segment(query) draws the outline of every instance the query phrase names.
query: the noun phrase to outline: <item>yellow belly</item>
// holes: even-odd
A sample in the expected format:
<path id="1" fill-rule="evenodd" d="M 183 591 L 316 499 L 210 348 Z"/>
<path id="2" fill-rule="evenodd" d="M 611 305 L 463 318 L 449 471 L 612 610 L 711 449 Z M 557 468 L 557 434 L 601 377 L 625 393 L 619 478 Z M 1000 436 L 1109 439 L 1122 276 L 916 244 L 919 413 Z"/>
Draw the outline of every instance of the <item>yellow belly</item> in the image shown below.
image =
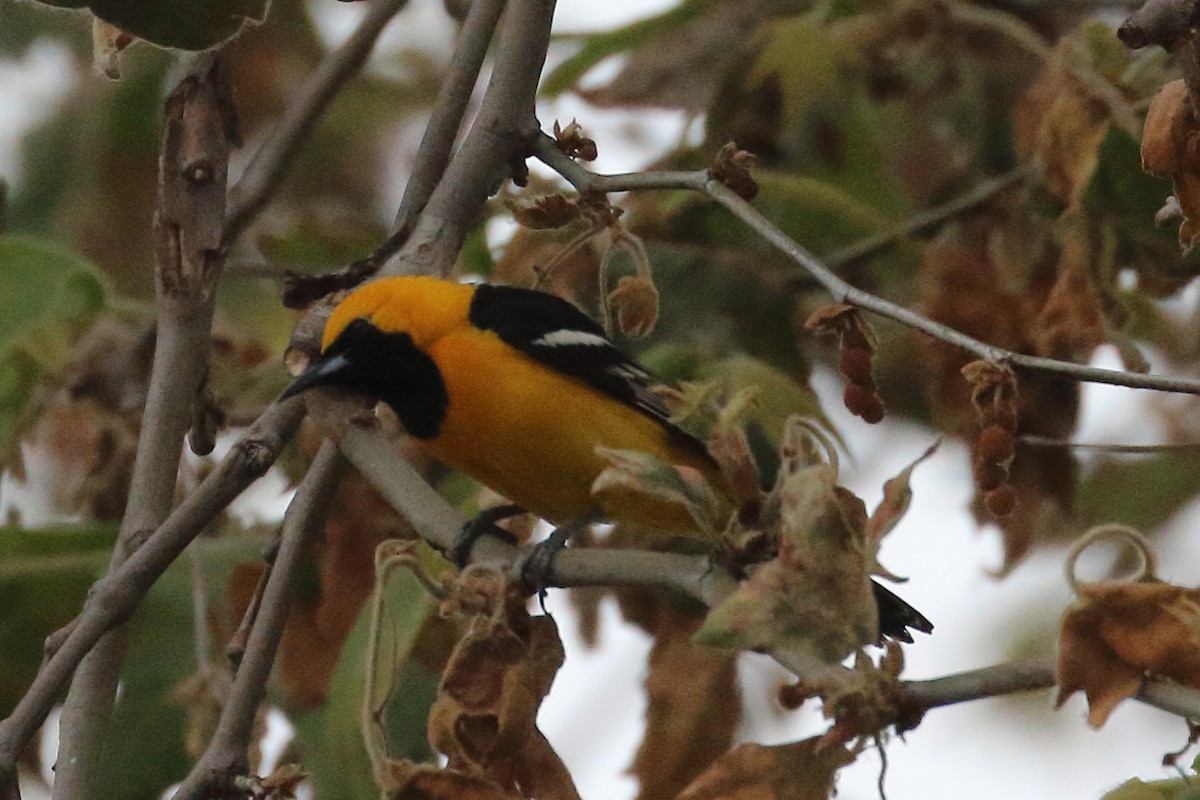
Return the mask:
<path id="1" fill-rule="evenodd" d="M 593 481 L 608 464 L 595 451 L 596 446 L 643 451 L 669 463 L 690 465 L 711 476 L 712 466 L 669 441 L 666 431 L 651 419 L 583 384 L 526 358 L 512 359 L 510 348 L 490 333 L 481 344 L 478 331 L 463 331 L 446 335 L 428 349 L 443 373 L 449 400 L 449 410 L 436 440 L 422 443 L 425 450 L 450 466 L 476 478 L 531 513 L 560 524 L 599 506 L 611 519 L 676 532 L 695 532 L 691 519 L 681 506 L 629 491 L 608 492 L 600 502 L 590 492 Z"/>

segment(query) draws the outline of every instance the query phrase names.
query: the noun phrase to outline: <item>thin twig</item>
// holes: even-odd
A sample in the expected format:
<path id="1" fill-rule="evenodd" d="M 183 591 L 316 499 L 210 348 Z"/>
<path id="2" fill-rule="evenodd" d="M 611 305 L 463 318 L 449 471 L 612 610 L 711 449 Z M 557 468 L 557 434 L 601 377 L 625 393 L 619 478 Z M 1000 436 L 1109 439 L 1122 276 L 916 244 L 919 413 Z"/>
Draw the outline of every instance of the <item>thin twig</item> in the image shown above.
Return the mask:
<path id="1" fill-rule="evenodd" d="M 430 198 L 449 161 L 465 113 L 498 22 L 507 0 L 475 0 L 471 5 L 461 30 L 445 77 L 439 91 L 436 104 L 419 146 L 413 170 L 408 179 L 403 197 L 392 230 L 411 229 L 412 223 Z"/>
<path id="2" fill-rule="evenodd" d="M 1171 443 L 1147 445 L 1114 444 L 1110 443 L 1086 443 L 1027 434 L 1016 436 L 1016 441 L 1022 444 L 1035 447 L 1059 448 L 1120 454 L 1149 455 L 1176 452 L 1184 452 L 1200 450 L 1200 443 Z"/>
<path id="3" fill-rule="evenodd" d="M 229 697 L 223 707 L 216 731 L 205 752 L 182 783 L 175 795 L 176 800 L 201 800 L 217 790 L 228 788 L 235 777 L 245 775 L 248 770 L 247 756 L 257 711 L 266 693 L 266 685 L 283 632 L 285 620 L 295 594 L 297 581 L 304 559 L 311 555 L 311 546 L 323 530 L 330 503 L 347 465 L 335 446 L 327 442 L 318 453 L 297 490 L 285 514 L 280 547 L 263 595 L 262 602 L 247 644 L 245 655 L 235 675 Z"/>
<path id="4" fill-rule="evenodd" d="M 241 234 L 278 189 L 282 175 L 306 139 L 316 127 L 317 120 L 334 98 L 365 63 L 379 36 L 388 23 L 406 4 L 408 0 L 372 0 L 368 12 L 359 25 L 346 41 L 326 55 L 257 152 L 229 195 L 229 206 L 221 243 L 227 246 Z"/>
<path id="5" fill-rule="evenodd" d="M 1036 171 L 1025 165 L 1003 175 L 981 182 L 966 192 L 942 205 L 916 213 L 899 224 L 824 256 L 822 260 L 832 269 L 840 269 L 846 265 L 870 257 L 900 241 L 925 232 L 986 202 L 997 194 L 1031 177 Z"/>
<path id="6" fill-rule="evenodd" d="M 713 608 L 733 593 L 739 582 L 707 557 L 635 550 L 567 549 L 556 555 L 545 585 L 553 587 L 588 586 L 653 586 L 677 588 Z M 417 533 L 438 548 L 449 549 L 466 520 L 420 477 L 419 472 L 398 455 L 379 429 L 351 427 L 342 438 L 341 450 L 370 484 L 410 523 Z M 1055 666 L 1045 660 L 1004 664 L 928 680 L 903 682 L 915 703 L 927 709 L 995 696 L 1047 688 L 1055 686 Z M 1200 717 L 1200 692 L 1150 678 L 1137 697 L 1141 701 L 1175 714 Z M 522 550 L 488 534 L 479 539 L 470 555 L 470 563 L 483 563 L 510 572 L 514 578 L 523 556 Z M 802 652 L 778 651 L 769 655 L 800 677 L 828 667 Z"/>
<path id="7" fill-rule="evenodd" d="M 191 424 L 193 404 L 208 373 L 208 356 L 217 280 L 222 269 L 221 227 L 225 212 L 228 156 L 236 133 L 220 51 L 198 55 L 166 102 L 155 217 L 157 302 L 158 309 L 154 359 L 132 475 L 128 504 L 109 568 L 110 576 L 137 546 L 139 539 L 159 526 L 169 513 L 174 498 L 183 439 Z M 94 779 L 124 657 L 126 632 L 113 630 L 80 664 L 64 706 L 54 798 L 94 797 Z"/>
<path id="8" fill-rule="evenodd" d="M 926 710 L 985 698 L 1051 688 L 1056 685 L 1056 666 L 1049 661 L 1033 660 L 1007 663 L 950 675 L 934 679 L 903 682 L 910 695 Z M 1144 682 L 1136 697 L 1141 702 L 1172 714 L 1187 718 L 1200 718 L 1200 691 L 1164 680 L 1151 678 Z"/>
<path id="9" fill-rule="evenodd" d="M 510 175 L 518 184 L 524 184 L 524 158 L 539 132 L 534 112 L 538 81 L 548 46 L 554 7 L 554 0 L 527 0 L 509 6 L 501 19 L 495 64 L 479 111 L 464 141 L 425 205 L 404 248 L 380 270 L 385 274 L 447 274 L 457 257 L 468 233 L 476 224 L 488 199 Z"/>
<path id="10" fill-rule="evenodd" d="M 417 153 L 391 233 L 385 242 L 371 253 L 336 271 L 312 275 L 291 273 L 285 281 L 283 301 L 287 308 L 303 309 L 329 294 L 354 287 L 371 277 L 406 244 L 418 219 L 444 172 L 498 20 L 507 0 L 481 0 L 472 4 L 459 36 L 449 67 Z"/>
<path id="11" fill-rule="evenodd" d="M 984 698 L 1050 688 L 1055 685 L 1055 665 L 1049 661 L 1033 660 L 996 665 L 928 680 L 906 681 L 904 685 L 909 693 L 923 708 L 928 709 Z"/>
<path id="12" fill-rule="evenodd" d="M 689 189 L 707 194 L 796 263 L 839 302 L 851 304 L 920 331 L 989 361 L 1068 376 L 1081 381 L 1188 394 L 1200 394 L 1200 381 L 1189 379 L 1093 367 L 1076 363 L 1022 354 L 985 343 L 897 304 L 850 285 L 729 188 L 709 177 L 706 171 L 687 173 L 643 173 L 643 179 L 633 175 L 599 176 L 589 172 L 560 151 L 549 137 L 543 136 L 534 144 L 533 155 L 556 171 L 581 192 L 616 191 L 635 189 Z"/>
<path id="13" fill-rule="evenodd" d="M 10 715 L 0 723 L 0 792 L 15 782 L 17 755 L 31 740 L 45 720 L 79 664 L 104 633 L 128 619 L 157 580 L 191 542 L 252 482 L 263 475 L 276 459 L 286 442 L 294 435 L 303 416 L 303 400 L 296 398 L 280 404 L 272 404 L 190 496 L 177 506 L 158 529 L 113 574 L 94 585 L 84 609 L 68 627 L 60 641 Z"/>
<path id="14" fill-rule="evenodd" d="M 189 560 L 194 650 L 197 670 L 206 671 L 212 657 L 208 601 L 203 566 L 200 554 L 195 547 L 188 551 Z"/>
<path id="15" fill-rule="evenodd" d="M 980 341 L 908 309 L 850 285 L 835 274 L 745 201 L 723 185 L 710 180 L 706 188 L 709 195 L 811 274 L 837 301 L 851 304 L 925 333 L 989 361 L 1068 376 L 1081 381 L 1179 393 L 1200 394 L 1200 380 L 1179 378 L 1094 367 L 1060 360 L 1021 354 Z"/>

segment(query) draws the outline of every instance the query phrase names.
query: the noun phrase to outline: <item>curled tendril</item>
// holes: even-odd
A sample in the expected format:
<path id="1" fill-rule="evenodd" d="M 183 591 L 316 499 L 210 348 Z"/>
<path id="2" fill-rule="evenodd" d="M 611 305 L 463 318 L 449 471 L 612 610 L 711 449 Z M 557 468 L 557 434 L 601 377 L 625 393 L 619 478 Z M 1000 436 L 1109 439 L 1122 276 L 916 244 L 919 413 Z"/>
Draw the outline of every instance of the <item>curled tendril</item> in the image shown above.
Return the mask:
<path id="1" fill-rule="evenodd" d="M 1075 568 L 1079 556 L 1087 549 L 1099 541 L 1114 540 L 1127 545 L 1132 548 L 1139 558 L 1139 563 L 1132 573 L 1119 580 L 1131 583 L 1156 580 L 1157 561 L 1156 556 L 1149 542 L 1141 532 L 1127 525 L 1116 523 L 1108 523 L 1091 528 L 1080 537 L 1071 547 L 1064 562 L 1064 575 L 1073 592 L 1079 595 L 1081 582 L 1077 577 Z"/>

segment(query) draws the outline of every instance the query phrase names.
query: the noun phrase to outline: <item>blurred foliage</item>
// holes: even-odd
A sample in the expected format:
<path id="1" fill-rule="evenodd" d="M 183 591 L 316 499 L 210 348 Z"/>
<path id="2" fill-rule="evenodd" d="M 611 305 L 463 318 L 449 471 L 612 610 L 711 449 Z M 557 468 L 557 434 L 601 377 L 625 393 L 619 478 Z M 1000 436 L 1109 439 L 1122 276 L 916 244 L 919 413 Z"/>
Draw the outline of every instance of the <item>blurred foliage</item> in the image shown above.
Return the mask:
<path id="1" fill-rule="evenodd" d="M 61 8 L 89 10 L 99 18 L 133 36 L 160 46 L 188 50 L 203 50 L 214 46 L 238 33 L 248 21 L 261 22 L 266 15 L 270 0 L 182 0 L 169 4 L 130 2 L 122 0 L 37 0 L 42 3 Z"/>
<path id="2" fill-rule="evenodd" d="M 544 97 L 575 93 L 597 108 L 668 109 L 702 117 L 699 142 L 679 142 L 654 167 L 703 170 L 729 140 L 758 157 L 756 208 L 853 283 L 1001 347 L 1085 363 L 1102 344 L 1114 344 L 1130 368 L 1139 366 L 1139 348 L 1164 353 L 1174 371 L 1192 371 L 1199 355 L 1196 310 L 1167 305 L 1200 271 L 1196 255 L 1183 256 L 1177 230 L 1153 222 L 1176 181 L 1141 171 L 1139 134 L 1149 101 L 1174 74 L 1159 52 L 1129 53 L 1085 8 L 909 0 L 686 0 L 617 30 L 557 35 L 567 54 L 545 77 Z M 0 529 L 0 593 L 10 610 L 0 628 L 0 703 L 11 709 L 39 663 L 43 637 L 69 620 L 104 565 L 124 503 L 153 338 L 153 221 L 161 108 L 175 52 L 137 43 L 120 54 L 123 78 L 115 83 L 93 74 L 90 17 L 81 7 L 165 48 L 200 49 L 225 39 L 245 147 L 234 158 L 235 179 L 329 48 L 317 23 L 328 0 L 274 0 L 248 0 L 167 4 L 63 1 L 0 4 L 0 57 L 14 62 L 49 44 L 67 74 L 66 88 L 21 141 L 20 176 L 0 217 L 0 449 L 14 486 L 43 497 L 46 508 L 11 511 L 18 520 L 79 519 L 71 529 Z M 437 94 L 446 48 L 411 43 L 377 55 L 320 118 L 268 208 L 233 246 L 220 292 L 213 341 L 212 393 L 235 425 L 252 418 L 288 381 L 277 360 L 296 318 L 278 303 L 281 271 L 322 272 L 366 255 L 383 240 L 396 209 L 384 207 L 416 136 Z M 801 323 L 829 300 L 797 267 L 717 205 L 702 196 L 675 191 L 626 194 L 615 226 L 643 246 L 662 300 L 656 329 L 646 340 L 620 342 L 669 379 L 716 383 L 725 396 L 756 386 L 757 402 L 745 412 L 748 446 L 770 486 L 784 422 L 791 413 L 827 419 L 808 383 L 814 368 L 846 374 L 846 351 L 816 340 Z M 271 696 L 296 722 L 295 752 L 310 771 L 320 800 L 378 796 L 358 731 L 373 549 L 384 538 L 412 535 L 367 486 L 351 478 L 338 496 L 323 542 L 312 555 L 283 644 Z M 1123 521 L 1151 532 L 1200 492 L 1194 453 L 1174 452 L 1147 458 L 1114 454 L 1082 466 L 1068 448 L 1020 445 L 1019 433 L 1070 440 L 1076 426 L 1080 392 L 1072 381 L 1020 372 L 1015 409 L 1014 513 L 996 521 L 979 500 L 977 514 L 1004 529 L 1007 570 L 1034 548 L 1068 539 L 1091 522 Z M 165 699 L 195 669 L 191 571 L 185 561 L 161 581 L 138 619 L 105 776 L 106 797 L 151 797 L 185 771 L 196 709 Z M 513 216 L 495 201 L 461 253 L 462 272 L 550 288 L 597 312 L 602 290 L 637 267 L 612 228 L 577 219 L 561 230 L 520 230 L 508 241 L 489 241 L 488 222 Z M 977 442 L 983 416 L 961 371 L 968 357 L 892 323 L 873 324 L 869 364 L 888 414 Z M 435 616 L 429 595 L 406 572 L 389 583 L 387 632 L 400 684 L 386 714 L 391 757 L 428 760 L 425 719 L 455 633 Z M 263 540 L 226 525 L 199 546 L 216 650 L 236 623 L 262 571 L 254 550 Z M 970 208 L 885 242 L 867 258 L 837 260 L 849 248 L 1016 169 L 1021 180 Z M 682 693 L 698 683 L 680 629 L 658 620 L 652 685 Z M 1172 442 L 1195 441 L 1200 434 L 1183 404 L 1161 410 Z M 481 504 L 476 485 L 451 475 L 439 484 L 465 510 Z M 314 449 L 304 436 L 286 465 L 293 478 Z M 661 727 L 667 736 L 704 721 L 682 715 Z M 519 201 L 561 190 L 536 178 Z M 661 737 L 646 752 L 670 751 Z M 711 673 L 734 685 L 719 663 Z M 736 710 L 719 721 L 732 731 Z"/>

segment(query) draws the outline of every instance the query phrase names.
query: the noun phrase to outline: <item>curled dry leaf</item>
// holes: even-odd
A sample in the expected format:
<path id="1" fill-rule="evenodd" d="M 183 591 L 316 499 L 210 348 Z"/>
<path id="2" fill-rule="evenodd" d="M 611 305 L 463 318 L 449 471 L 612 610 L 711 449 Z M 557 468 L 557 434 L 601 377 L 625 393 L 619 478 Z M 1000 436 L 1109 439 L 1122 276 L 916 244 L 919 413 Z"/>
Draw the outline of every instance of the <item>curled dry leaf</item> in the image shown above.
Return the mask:
<path id="1" fill-rule="evenodd" d="M 827 462 L 805 467 L 799 460 L 786 458 L 776 485 L 767 498 L 763 516 L 767 527 L 775 529 L 778 553 L 775 558 L 754 568 L 733 594 L 710 612 L 696 638 L 710 644 L 766 651 L 786 649 L 833 665 L 879 636 L 878 614 L 865 557 L 867 516 L 861 500 L 837 484 L 837 469 Z M 790 438 L 796 433 L 785 433 L 785 448 L 791 452 L 800 449 Z"/>
<path id="2" fill-rule="evenodd" d="M 745 389 L 735 394 L 718 412 L 716 421 L 708 431 L 706 441 L 707 449 L 719 466 L 731 496 L 738 510 L 738 521 L 744 524 L 758 525 L 765 494 L 761 488 L 760 475 L 742 421 L 757 392 L 752 389 Z"/>
<path id="3" fill-rule="evenodd" d="M 1033 336 L 1039 353 L 1047 357 L 1085 362 L 1095 348 L 1106 340 L 1104 309 L 1092 268 L 1092 249 L 1088 223 L 1078 214 L 1068 211 L 1060 222 L 1062 245 L 1055 282 L 1035 323 Z"/>
<path id="4" fill-rule="evenodd" d="M 902 648 L 897 642 L 888 642 L 878 665 L 860 651 L 856 656 L 853 669 L 832 671 L 810 677 L 796 685 L 785 687 L 780 691 L 780 701 L 786 708 L 797 708 L 812 697 L 821 697 L 824 717 L 834 720 L 834 725 L 818 740 L 819 746 L 840 745 L 865 736 L 873 736 L 893 724 L 899 733 L 914 729 L 920 722 L 925 710 L 900 683 L 899 678 L 904 666 Z"/>
<path id="5" fill-rule="evenodd" d="M 415 764 L 406 760 L 393 760 L 388 762 L 388 798 L 396 800 L 524 800 L 525 796 L 520 793 L 503 789 L 483 778 L 442 769 L 427 764 Z"/>
<path id="6" fill-rule="evenodd" d="M 563 129 L 556 120 L 553 124 L 553 131 L 557 146 L 570 157 L 588 162 L 593 161 L 597 158 L 598 152 L 595 141 L 583 135 L 583 128 L 574 120 Z"/>
<path id="7" fill-rule="evenodd" d="M 1035 164 L 1042 171 L 1044 190 L 1070 207 L 1079 203 L 1096 169 L 1100 148 L 1114 114 L 1079 75 L 1071 62 L 1077 58 L 1078 42 L 1070 37 L 1064 37 L 1042 73 L 1013 108 L 1013 131 L 1017 152 L 1023 160 Z"/>
<path id="8" fill-rule="evenodd" d="M 895 575 L 882 566 L 878 560 L 878 551 L 883 539 L 899 522 L 910 506 L 913 495 L 911 487 L 911 477 L 915 468 L 933 455 L 940 445 L 940 439 L 894 477 L 885 482 L 883 489 L 883 498 L 866 523 L 865 536 L 866 548 L 871 560 L 871 573 L 896 581 L 906 580 Z"/>
<path id="9" fill-rule="evenodd" d="M 682 511 L 677 528 L 687 530 L 691 521 L 709 540 L 722 530 L 729 514 L 728 504 L 699 471 L 691 467 L 672 465 L 642 452 L 597 447 L 596 452 L 611 463 L 596 479 L 590 492 L 603 505 L 607 496 L 632 492 L 636 494 L 653 496 L 676 506 Z"/>
<path id="10" fill-rule="evenodd" d="M 268 776 L 260 780 L 259 785 L 269 800 L 282 800 L 286 798 L 294 798 L 301 783 L 309 777 L 309 773 L 305 772 L 301 765 L 293 763 L 281 764 Z"/>
<path id="11" fill-rule="evenodd" d="M 456 647 L 443 674 L 428 722 L 430 743 L 448 758 L 447 771 L 472 778 L 483 778 L 506 793 L 549 800 L 579 800 L 568 772 L 535 724 L 537 711 L 565 657 L 554 621 L 549 616 L 529 617 L 522 593 L 508 588 L 497 573 L 476 569 L 463 574 L 469 584 L 463 591 L 468 598 L 455 606 L 463 611 L 481 602 L 478 613 L 470 614 L 469 629 Z"/>
<path id="12" fill-rule="evenodd" d="M 1200 688 L 1200 589 L 1189 589 L 1155 581 L 1131 582 L 1108 582 L 1078 585 L 1078 596 L 1065 613 L 1060 631 L 1058 673 L 1059 692 L 1056 705 L 1060 707 L 1071 694 L 1083 689 L 1089 701 L 1089 725 L 1101 727 L 1119 702 L 1136 694 L 1147 675 L 1164 677 L 1193 688 Z"/>
<path id="13" fill-rule="evenodd" d="M 617 287 L 608 294 L 608 306 L 616 312 L 618 325 L 622 333 L 632 338 L 643 338 L 652 331 L 657 321 L 659 312 L 659 293 L 652 281 L 647 278 L 626 276 L 619 279 Z"/>
<path id="14" fill-rule="evenodd" d="M 831 796 L 837 771 L 855 760 L 854 753 L 842 746 L 821 746 L 819 739 L 814 737 L 803 741 L 774 746 L 743 744 L 718 760 L 678 796 L 677 800 L 725 800 L 730 797 L 739 800 L 826 800 Z"/>
<path id="15" fill-rule="evenodd" d="M 759 187 L 749 172 L 758 160 L 752 153 L 739 149 L 734 142 L 728 142 L 719 150 L 709 171 L 711 177 L 727 186 L 744 200 L 751 201 L 758 195 Z"/>
<path id="16" fill-rule="evenodd" d="M 1167 176 L 1172 179 L 1179 210 L 1183 217 L 1179 230 L 1179 241 L 1184 254 L 1188 253 L 1200 239 L 1200 124 L 1195 118 L 1184 81 L 1177 80 L 1163 86 L 1151 103 L 1144 123 L 1141 149 L 1142 169 L 1148 172 Z"/>
<path id="17" fill-rule="evenodd" d="M 121 76 L 119 53 L 129 46 L 136 39 L 130 33 L 95 16 L 92 22 L 93 64 L 97 72 L 112 80 L 118 80 Z"/>
<path id="18" fill-rule="evenodd" d="M 574 201 L 561 194 L 552 194 L 527 202 L 509 201 L 507 204 L 516 221 L 524 227 L 536 230 L 554 229 L 562 227 L 580 218 L 581 214 L 579 205 Z"/>

